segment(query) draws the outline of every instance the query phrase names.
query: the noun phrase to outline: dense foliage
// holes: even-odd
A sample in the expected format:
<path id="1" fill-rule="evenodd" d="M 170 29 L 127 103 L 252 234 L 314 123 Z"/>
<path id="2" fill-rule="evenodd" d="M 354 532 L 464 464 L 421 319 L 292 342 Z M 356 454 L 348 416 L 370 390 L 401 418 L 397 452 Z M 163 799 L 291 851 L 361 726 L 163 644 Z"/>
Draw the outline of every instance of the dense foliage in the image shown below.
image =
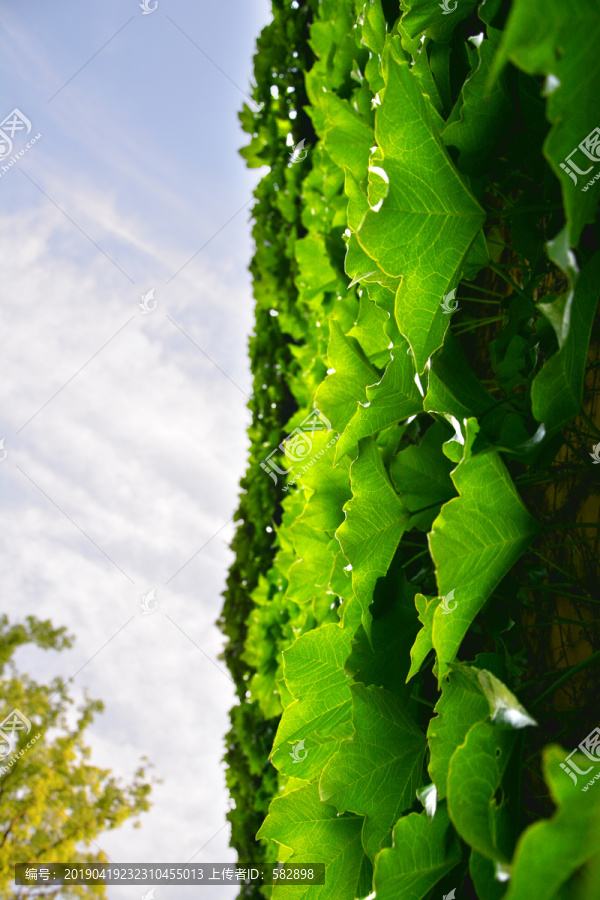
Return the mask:
<path id="1" fill-rule="evenodd" d="M 553 0 L 402 0 L 277 0 L 255 56 L 255 111 L 245 106 L 240 118 L 252 141 L 242 152 L 249 165 L 271 167 L 256 189 L 253 263 L 256 327 L 249 346 L 254 382 L 249 466 L 242 487 L 232 568 L 220 623 L 229 640 L 225 655 L 238 690 L 226 756 L 233 844 L 243 861 L 325 862 L 325 886 L 274 887 L 274 898 L 412 900 L 448 894 L 485 900 L 584 900 L 600 893 L 600 733 L 595 690 L 600 652 L 598 621 L 598 350 L 600 134 L 594 102 L 600 10 L 597 0 L 566 4 Z"/>

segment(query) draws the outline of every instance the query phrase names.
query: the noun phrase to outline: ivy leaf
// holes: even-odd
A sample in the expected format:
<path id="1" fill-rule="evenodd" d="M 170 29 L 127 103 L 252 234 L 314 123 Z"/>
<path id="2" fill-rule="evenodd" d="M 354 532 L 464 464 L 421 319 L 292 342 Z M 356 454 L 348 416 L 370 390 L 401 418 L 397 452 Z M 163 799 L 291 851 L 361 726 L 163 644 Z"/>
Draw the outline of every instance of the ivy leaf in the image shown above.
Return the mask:
<path id="1" fill-rule="evenodd" d="M 592 158 L 580 149 L 586 138 L 597 129 L 596 86 L 600 76 L 600 56 L 597 51 L 598 5 L 592 0 L 588 0 L 572 5 L 566 5 L 560 0 L 515 0 L 510 9 L 510 14 L 495 63 L 494 75 L 498 73 L 508 60 L 529 74 L 553 76 L 547 101 L 547 116 L 553 126 L 544 144 L 544 154 L 561 183 L 571 246 L 577 246 L 584 225 L 593 221 L 600 194 L 591 188 L 586 192 L 585 187 L 599 170 L 598 144 L 587 148 Z M 572 175 L 561 168 L 561 163 L 568 167 Z"/>
<path id="2" fill-rule="evenodd" d="M 301 477 L 305 490 L 306 503 L 300 515 L 291 527 L 292 536 L 298 523 L 302 522 L 319 531 L 333 534 L 344 518 L 342 509 L 345 502 L 350 498 L 349 473 L 350 464 L 347 460 L 343 464 L 334 466 L 334 448 L 331 433 L 321 430 L 314 433 L 310 439 L 312 444 L 309 454 L 317 457 L 316 464 L 308 468 Z M 308 432 L 304 434 L 308 437 Z"/>
<path id="3" fill-rule="evenodd" d="M 352 716 L 355 733 L 351 739 L 343 741 L 338 752 L 325 767 L 320 780 L 320 796 L 323 801 L 333 803 L 340 812 L 350 811 L 366 816 L 363 835 L 363 845 L 372 861 L 385 840 L 389 842 L 392 827 L 402 813 L 413 805 L 416 789 L 420 786 L 425 744 L 425 738 L 406 711 L 401 701 L 393 694 L 381 688 L 358 683 L 351 686 L 353 708 Z"/>
<path id="4" fill-rule="evenodd" d="M 429 773 L 435 785 L 440 799 L 446 797 L 448 771 L 453 754 L 464 741 L 471 727 L 491 717 L 491 722 L 512 728 L 519 728 L 537 724 L 506 686 L 488 670 L 466 665 L 452 664 L 449 674 L 442 679 L 442 694 L 435 708 L 436 716 L 430 720 L 427 736 L 430 750 Z"/>
<path id="5" fill-rule="evenodd" d="M 393 830 L 393 848 L 382 850 L 376 860 L 374 882 L 377 900 L 423 900 L 440 880 L 460 862 L 461 852 L 459 843 L 450 823 L 447 810 L 445 805 L 439 807 L 431 823 L 425 813 L 411 813 L 399 819 Z"/>
<path id="6" fill-rule="evenodd" d="M 440 597 L 456 590 L 457 610 L 446 616 L 439 607 L 434 614 L 433 641 L 440 663 L 440 677 L 446 672 L 448 663 L 453 660 L 470 625 L 486 600 L 538 532 L 539 526 L 524 507 L 504 464 L 496 452 L 490 451 L 463 460 L 452 473 L 452 479 L 460 495 L 443 506 L 429 533 L 430 551 L 435 563 Z M 469 420 L 467 442 L 472 441 L 474 420 Z"/>
<path id="7" fill-rule="evenodd" d="M 547 435 L 553 433 L 569 422 L 581 411 L 585 368 L 589 340 L 600 293 L 600 252 L 596 254 L 582 270 L 574 287 L 566 295 L 550 304 L 538 304 L 555 329 L 559 345 L 557 352 L 548 359 L 533 381 L 531 392 L 533 414 L 538 421 L 544 423 Z"/>
<path id="8" fill-rule="evenodd" d="M 351 633 L 337 624 L 327 624 L 302 635 L 283 653 L 285 681 L 288 689 L 295 699 L 284 711 L 277 730 L 271 755 L 272 764 L 286 775 L 311 780 L 317 777 L 326 762 L 337 750 L 340 741 L 352 734 L 350 682 L 344 671 L 344 663 L 351 650 Z M 292 744 L 305 741 L 303 749 L 306 754 L 300 763 L 293 758 Z"/>
<path id="9" fill-rule="evenodd" d="M 329 289 L 333 289 L 338 284 L 340 277 L 331 264 L 322 234 L 309 234 L 295 242 L 294 250 L 299 268 L 299 274 L 296 280 L 297 286 L 304 299 L 308 300 Z"/>
<path id="10" fill-rule="evenodd" d="M 366 392 L 366 404 L 360 404 L 344 431 L 336 447 L 336 462 L 356 446 L 361 439 L 376 433 L 386 427 L 416 414 L 422 410 L 423 400 L 415 382 L 415 371 L 413 362 L 407 352 L 409 348 L 406 342 L 402 341 L 400 345 L 391 350 L 392 359 L 388 364 L 383 376 L 378 382 L 367 387 Z"/>
<path id="11" fill-rule="evenodd" d="M 390 467 L 391 478 L 403 502 L 408 509 L 415 510 L 442 503 L 457 495 L 449 474 L 453 467 L 442 451 L 442 444 L 447 437 L 447 429 L 438 422 L 428 429 L 419 445 L 411 446 L 400 452 L 394 457 Z M 429 509 L 412 518 L 411 526 L 425 531 L 429 530 L 437 514 L 436 509 Z"/>
<path id="12" fill-rule="evenodd" d="M 416 631 L 414 588 L 408 584 L 403 569 L 394 561 L 386 576 L 378 581 L 375 588 L 373 602 L 369 608 L 372 617 L 370 642 L 362 624 L 358 626 L 352 642 L 352 651 L 346 662 L 346 672 L 354 681 L 369 685 L 373 684 L 399 694 L 403 691 L 408 667 L 409 652 Z M 390 641 L 390 634 L 394 634 L 394 639 Z"/>
<path id="13" fill-rule="evenodd" d="M 430 721 L 427 734 L 430 753 L 428 771 L 436 787 L 439 799 L 443 799 L 447 792 L 447 780 L 450 761 L 455 751 L 463 742 L 470 728 L 477 723 L 485 720 L 489 713 L 489 706 L 484 696 L 473 688 L 471 683 L 465 681 L 459 668 L 455 666 L 441 681 L 441 695 L 435 707 L 435 715 Z"/>
<path id="14" fill-rule="evenodd" d="M 439 598 L 432 598 L 429 600 L 423 594 L 417 593 L 415 597 L 415 603 L 418 613 L 419 619 L 423 626 L 419 632 L 410 651 L 411 659 L 411 666 L 406 679 L 407 682 L 419 671 L 427 655 L 433 647 L 432 638 L 433 616 L 439 602 Z"/>
<path id="15" fill-rule="evenodd" d="M 292 531 L 296 553 L 296 558 L 287 573 L 288 583 L 284 599 L 300 604 L 311 604 L 314 614 L 319 622 L 331 605 L 331 597 L 327 592 L 338 548 L 335 538 L 330 538 L 327 533 L 309 526 L 300 520 L 294 524 Z"/>
<path id="16" fill-rule="evenodd" d="M 375 53 L 381 55 L 385 41 L 386 31 L 386 22 L 381 3 L 381 0 L 370 0 L 369 4 L 365 5 L 364 22 L 362 28 L 362 42 L 371 50 Z"/>
<path id="17" fill-rule="evenodd" d="M 328 352 L 329 364 L 336 371 L 327 376 L 319 388 L 315 397 L 315 404 L 329 420 L 336 431 L 342 432 L 356 411 L 358 401 L 365 400 L 367 385 L 377 382 L 381 377 L 377 370 L 370 364 L 356 340 L 345 335 L 336 319 L 330 318 L 330 336 Z"/>
<path id="18" fill-rule="evenodd" d="M 387 572 L 401 537 L 410 520 L 410 515 L 392 487 L 386 474 L 380 454 L 373 438 L 367 438 L 359 443 L 359 454 L 351 467 L 352 499 L 345 506 L 346 520 L 335 532 L 345 555 L 352 567 L 352 581 L 354 593 L 362 604 L 365 613 L 370 602 L 377 579 Z M 366 630 L 370 633 L 370 626 L 363 620 Z"/>
<path id="19" fill-rule="evenodd" d="M 472 850 L 469 861 L 469 871 L 475 887 L 479 900 L 503 900 L 506 890 L 506 885 L 496 879 L 496 865 L 493 861 L 474 850 Z"/>
<path id="20" fill-rule="evenodd" d="M 464 686 L 470 685 L 471 690 L 482 693 L 488 703 L 492 723 L 512 728 L 518 729 L 529 726 L 538 726 L 536 722 L 504 683 L 491 672 L 483 668 L 458 664 L 452 664 L 452 669 Z"/>
<path id="21" fill-rule="evenodd" d="M 359 316 L 354 326 L 348 333 L 348 337 L 356 338 L 369 361 L 376 366 L 385 366 L 388 362 L 390 357 L 389 348 L 389 339 L 385 331 L 385 327 L 389 317 L 388 313 L 375 304 L 365 291 L 360 298 Z"/>
<path id="22" fill-rule="evenodd" d="M 338 816 L 335 808 L 319 801 L 317 784 L 311 784 L 276 798 L 271 802 L 267 818 L 256 835 L 257 839 L 271 839 L 293 850 L 287 864 L 324 863 L 326 873 L 324 885 L 293 886 L 275 886 L 273 895 L 275 900 L 352 900 L 356 897 L 363 897 L 370 890 L 371 870 L 370 864 L 363 851 L 361 843 L 362 818 L 354 816 Z"/>
<path id="23" fill-rule="evenodd" d="M 488 170 L 490 158 L 504 132 L 512 110 L 503 74 L 493 80 L 489 77 L 492 63 L 501 35 L 500 31 L 487 27 L 488 39 L 484 39 L 479 46 L 465 45 L 470 59 L 471 73 L 464 83 L 461 94 L 442 131 L 442 137 L 446 145 L 454 145 L 459 151 L 459 169 L 471 177 L 481 176 Z"/>
<path id="24" fill-rule="evenodd" d="M 424 32 L 435 40 L 443 43 L 449 41 L 456 26 L 460 21 L 470 15 L 476 4 L 476 0 L 443 0 L 443 4 L 437 0 L 405 0 L 404 5 L 407 9 L 402 18 L 402 22 L 409 36 L 414 38 Z"/>
<path id="25" fill-rule="evenodd" d="M 467 361 L 458 339 L 448 332 L 442 349 L 433 357 L 429 375 L 428 388 L 424 402 L 424 410 L 447 416 L 451 415 L 459 419 L 467 418 L 473 416 L 480 418 L 491 410 L 494 404 L 492 397 L 484 388 Z"/>
<path id="26" fill-rule="evenodd" d="M 341 168 L 347 167 L 358 181 L 362 180 L 366 174 L 370 151 L 373 141 L 373 130 L 352 107 L 348 101 L 340 98 L 330 90 L 317 95 L 319 106 L 317 110 L 313 109 L 317 129 L 322 136 L 324 147 L 334 162 Z"/>
<path id="27" fill-rule="evenodd" d="M 480 721 L 471 727 L 464 742 L 455 751 L 450 761 L 447 782 L 447 798 L 450 817 L 460 836 L 475 850 L 488 858 L 505 865 L 509 863 L 512 850 L 506 806 L 502 801 L 498 806 L 495 798 L 516 739 L 516 733 Z"/>
<path id="28" fill-rule="evenodd" d="M 457 283 L 463 262 L 485 218 L 483 211 L 461 180 L 435 128 L 429 106 L 403 57 L 399 37 L 387 38 L 383 59 L 386 86 L 382 102 L 376 113 L 375 136 L 382 159 L 380 166 L 389 182 L 389 191 L 379 210 L 369 209 L 357 233 L 359 243 L 387 275 L 404 276 L 396 296 L 396 317 L 400 331 L 408 340 L 414 352 L 417 371 L 422 374 L 429 356 L 441 345 L 448 326 L 448 316 L 443 315 L 440 304 L 444 293 Z"/>
<path id="29" fill-rule="evenodd" d="M 542 764 L 545 781 L 549 786 L 552 797 L 558 808 L 552 818 L 538 821 L 529 826 L 520 836 L 513 858 L 511 877 L 505 900 L 529 900 L 532 896 L 538 900 L 553 900 L 560 888 L 576 870 L 600 854 L 600 792 L 595 785 L 586 794 L 582 794 L 581 784 L 575 785 L 560 767 L 566 754 L 560 747 L 553 745 L 544 749 Z"/>

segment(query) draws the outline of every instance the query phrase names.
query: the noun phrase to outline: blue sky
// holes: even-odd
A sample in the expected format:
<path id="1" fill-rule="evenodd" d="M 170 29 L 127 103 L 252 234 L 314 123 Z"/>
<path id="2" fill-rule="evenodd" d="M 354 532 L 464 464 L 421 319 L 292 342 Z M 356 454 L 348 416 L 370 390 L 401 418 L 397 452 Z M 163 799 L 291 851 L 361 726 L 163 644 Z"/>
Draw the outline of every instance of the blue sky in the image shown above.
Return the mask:
<path id="1" fill-rule="evenodd" d="M 163 783 L 154 787 L 154 804 L 137 831 L 128 825 L 96 841 L 114 862 L 232 862 L 222 757 L 234 688 L 218 657 L 223 639 L 214 625 L 231 556 L 232 518 L 246 458 L 250 378 L 246 346 L 254 315 L 248 266 L 252 251 L 248 202 L 260 172 L 246 170 L 237 150 L 246 141 L 236 117 L 250 84 L 255 38 L 270 16 L 268 2 L 160 0 L 154 12 L 144 15 L 137 1 L 111 0 L 82 4 L 23 0 L 3 12 L 1 120 L 17 108 L 31 123 L 31 133 L 17 132 L 3 166 L 37 134 L 42 135 L 0 177 L 0 233 L 5 259 L 0 338 L 3 367 L 0 433 L 7 454 L 0 464 L 5 526 L 0 532 L 4 607 L 13 622 L 30 613 L 65 626 L 77 637 L 73 649 L 59 653 L 22 648 L 16 662 L 38 680 L 74 676 L 72 696 L 102 698 L 107 708 L 88 731 L 93 761 L 128 780 L 144 754 Z M 156 888 L 155 900 L 197 896 L 197 888 Z M 230 900 L 238 890 L 208 887 L 201 896 Z M 141 896 L 137 888 L 111 888 L 109 898 Z M 139 602 L 152 589 L 157 608 L 145 614 Z"/>

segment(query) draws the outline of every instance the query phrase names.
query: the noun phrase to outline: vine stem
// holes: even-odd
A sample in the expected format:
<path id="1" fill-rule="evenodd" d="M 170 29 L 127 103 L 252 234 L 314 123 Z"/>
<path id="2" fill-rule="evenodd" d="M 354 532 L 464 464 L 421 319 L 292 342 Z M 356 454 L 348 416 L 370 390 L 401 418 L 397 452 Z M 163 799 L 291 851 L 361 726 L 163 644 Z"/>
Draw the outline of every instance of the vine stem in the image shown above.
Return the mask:
<path id="1" fill-rule="evenodd" d="M 478 292 L 487 294 L 505 299 L 507 299 L 507 295 L 493 290 L 482 287 L 478 285 L 468 285 L 471 289 Z"/>
<path id="2" fill-rule="evenodd" d="M 582 408 L 580 413 L 585 419 L 591 427 L 596 433 L 596 436 L 600 437 L 600 431 L 594 422 L 590 418 Z"/>
<path id="3" fill-rule="evenodd" d="M 425 549 L 418 553 L 405 563 L 402 565 L 406 566 L 410 565 L 416 560 L 424 555 L 429 554 L 429 549 Z"/>
<path id="4" fill-rule="evenodd" d="M 475 325 L 469 325 L 465 327 L 458 329 L 454 331 L 455 335 L 467 333 L 485 325 L 491 324 L 498 321 L 503 321 L 505 318 L 504 314 L 500 316 L 490 317 L 483 319 L 476 320 Z"/>
<path id="5" fill-rule="evenodd" d="M 553 561 L 547 558 L 537 551 L 533 549 L 533 553 L 545 562 L 555 568 L 568 578 L 572 577 L 570 573 L 562 568 L 557 564 Z"/>
<path id="6" fill-rule="evenodd" d="M 411 695 L 411 699 L 426 705 L 431 708 L 435 708 L 436 704 L 415 695 Z"/>
<path id="7" fill-rule="evenodd" d="M 543 533 L 548 533 L 553 531 L 560 530 L 592 527 L 597 528 L 599 523 L 597 521 L 593 523 L 589 523 L 579 522 L 578 521 L 560 525 L 550 526 L 544 529 Z"/>
<path id="8" fill-rule="evenodd" d="M 563 208 L 561 204 L 553 204 L 549 206 L 537 206 L 521 207 L 519 210 L 515 211 L 515 206 L 508 209 L 500 210 L 494 210 L 492 214 L 488 214 L 489 218 L 501 217 L 524 214 L 531 212 L 550 212 L 554 210 Z"/>
<path id="9" fill-rule="evenodd" d="M 576 539 L 572 539 L 556 544 L 552 545 L 548 544 L 544 545 L 547 549 L 556 549 L 556 548 L 568 546 L 572 544 L 586 543 L 590 541 L 595 541 L 598 539 L 597 535 L 586 538 Z"/>
<path id="10" fill-rule="evenodd" d="M 529 264 L 525 256 L 518 251 L 510 245 L 502 241 L 493 240 L 488 236 L 486 242 L 494 245 L 503 247 L 511 251 L 522 260 L 525 264 L 525 268 L 529 268 Z"/>
<path id="11" fill-rule="evenodd" d="M 530 302 L 532 302 L 531 298 L 508 276 L 504 273 L 498 265 L 491 262 L 488 267 L 502 278 L 521 296 Z"/>
<path id="12" fill-rule="evenodd" d="M 592 599 L 593 598 L 566 591 L 555 585 L 549 584 L 547 585 L 538 585 L 532 588 L 534 590 L 553 592 L 562 596 L 580 600 L 587 603 L 596 604 L 600 603 L 600 601 Z M 556 619 L 551 620 L 556 622 Z M 577 624 L 584 624 L 581 622 Z"/>
<path id="13" fill-rule="evenodd" d="M 600 651 L 598 651 L 582 662 L 572 667 L 541 695 L 531 703 L 529 705 L 529 709 L 534 709 L 548 696 L 575 674 L 593 664 L 595 661 L 600 659 Z"/>
<path id="14" fill-rule="evenodd" d="M 459 302 L 467 302 L 471 303 L 474 302 L 482 304 L 499 304 L 502 302 L 499 300 L 488 299 L 484 299 L 469 297 L 461 297 L 456 299 Z M 501 296 L 506 296 L 505 294 Z"/>
<path id="15" fill-rule="evenodd" d="M 600 623 L 600 619 L 587 619 L 577 620 L 560 617 L 555 617 L 543 622 L 537 622 L 527 626 L 523 626 L 525 630 L 530 630 L 539 627 L 543 627 L 552 625 L 555 623 L 576 625 L 582 627 Z M 565 595 L 568 596 L 577 596 L 575 595 Z M 587 598 L 579 598 L 583 600 Z"/>

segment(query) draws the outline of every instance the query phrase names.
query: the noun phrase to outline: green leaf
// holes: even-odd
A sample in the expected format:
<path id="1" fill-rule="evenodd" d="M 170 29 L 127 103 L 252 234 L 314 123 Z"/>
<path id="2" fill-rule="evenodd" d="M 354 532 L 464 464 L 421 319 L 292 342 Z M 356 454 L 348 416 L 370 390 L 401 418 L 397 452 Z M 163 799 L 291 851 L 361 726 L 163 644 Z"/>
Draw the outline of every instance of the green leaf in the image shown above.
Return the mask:
<path id="1" fill-rule="evenodd" d="M 528 726 L 536 726 L 537 722 L 530 715 L 504 683 L 491 672 L 486 669 L 467 665 L 453 664 L 451 668 L 461 683 L 476 692 L 481 692 L 488 702 L 492 722 L 507 727 L 518 729 Z"/>
<path id="2" fill-rule="evenodd" d="M 506 892 L 506 885 L 496 879 L 496 864 L 491 860 L 474 850 L 472 850 L 469 862 L 469 871 L 474 884 L 479 900 L 502 900 Z"/>
<path id="3" fill-rule="evenodd" d="M 363 846 L 372 860 L 385 842 L 389 843 L 392 827 L 402 813 L 413 804 L 416 790 L 421 783 L 422 765 L 425 749 L 425 738 L 406 711 L 401 701 L 393 694 L 381 688 L 354 683 L 351 688 L 353 707 L 352 717 L 355 735 L 342 743 L 338 752 L 325 767 L 320 780 L 320 796 L 323 801 L 333 803 L 340 812 L 349 811 L 366 816 L 363 835 Z"/>
<path id="4" fill-rule="evenodd" d="M 459 341 L 455 336 L 450 333 L 446 336 L 443 347 L 433 358 L 429 375 L 428 389 L 424 401 L 424 410 L 461 419 L 472 416 L 480 418 L 493 407 L 494 401 L 474 373 L 465 356 Z M 491 417 L 486 415 L 486 420 Z"/>
<path id="5" fill-rule="evenodd" d="M 455 602 L 459 605 L 449 616 L 439 607 L 434 614 L 433 641 L 440 663 L 440 677 L 446 672 L 447 664 L 453 660 L 470 625 L 486 600 L 538 532 L 539 526 L 526 510 L 499 455 L 492 451 L 463 460 L 452 473 L 452 479 L 460 495 L 443 506 L 429 536 L 430 550 L 435 563 L 440 597 L 456 590 Z"/>
<path id="6" fill-rule="evenodd" d="M 437 0 L 404 0 L 403 4 L 407 9 L 402 18 L 402 22 L 409 36 L 414 37 L 425 32 L 429 36 L 442 43 L 450 40 L 453 30 L 460 21 L 470 15 L 476 4 L 476 0 L 443 0 L 444 5 Z"/>
<path id="7" fill-rule="evenodd" d="M 335 430 L 342 432 L 356 411 L 358 402 L 366 399 L 366 386 L 380 380 L 380 374 L 368 361 L 356 340 L 345 335 L 336 319 L 332 318 L 330 322 L 330 336 L 328 352 L 329 365 L 336 371 L 328 375 L 319 388 L 315 397 L 315 404 L 330 421 Z"/>
<path id="8" fill-rule="evenodd" d="M 509 863 L 512 850 L 509 821 L 504 801 L 498 804 L 495 798 L 516 739 L 516 733 L 486 723 L 478 722 L 471 727 L 463 744 L 458 747 L 450 761 L 447 783 L 447 796 L 450 818 L 461 837 L 475 850 L 490 859 L 505 864 Z"/>
<path id="9" fill-rule="evenodd" d="M 299 274 L 296 280 L 298 289 L 306 300 L 312 298 L 326 290 L 332 289 L 338 284 L 340 277 L 331 264 L 322 235 L 309 234 L 302 239 L 295 242 L 295 254 L 299 268 Z"/>
<path id="10" fill-rule="evenodd" d="M 346 662 L 346 672 L 356 682 L 376 685 L 401 695 L 403 691 L 408 667 L 409 651 L 414 639 L 416 628 L 414 588 L 408 584 L 402 567 L 394 561 L 386 576 L 378 581 L 375 588 L 373 602 L 369 608 L 372 619 L 370 641 L 363 626 L 359 625 L 352 642 L 352 651 Z"/>
<path id="11" fill-rule="evenodd" d="M 490 69 L 502 33 L 488 26 L 488 39 L 484 39 L 479 46 L 466 45 L 472 70 L 464 84 L 459 98 L 442 132 L 442 137 L 446 145 L 453 145 L 459 149 L 459 169 L 469 176 L 478 177 L 488 170 L 491 157 L 506 128 L 512 109 L 503 74 L 490 81 Z"/>
<path id="12" fill-rule="evenodd" d="M 533 381 L 531 392 L 533 414 L 538 421 L 544 423 L 547 435 L 553 433 L 568 423 L 580 412 L 582 404 L 585 367 L 592 326 L 600 294 L 600 252 L 596 254 L 582 270 L 575 286 L 567 295 L 551 304 L 538 304 L 554 328 L 560 345 L 558 351 L 548 359 Z"/>
<path id="13" fill-rule="evenodd" d="M 352 499 L 345 506 L 346 520 L 335 533 L 345 555 L 352 567 L 352 581 L 354 592 L 361 603 L 365 612 L 370 602 L 377 579 L 387 572 L 401 537 L 408 523 L 410 516 L 389 482 L 374 438 L 367 438 L 359 443 L 359 454 L 351 467 Z M 368 632 L 370 627 L 363 621 Z"/>
<path id="14" fill-rule="evenodd" d="M 405 506 L 411 511 L 442 503 L 457 495 L 450 476 L 453 465 L 442 452 L 442 443 L 448 438 L 448 431 L 443 425 L 436 423 L 428 429 L 419 445 L 409 446 L 394 457 L 390 467 L 391 478 Z M 411 526 L 428 532 L 437 514 L 436 508 L 421 513 L 412 519 Z"/>
<path id="15" fill-rule="evenodd" d="M 388 364 L 382 378 L 376 383 L 368 386 L 366 390 L 366 405 L 361 403 L 345 429 L 336 447 L 336 462 L 356 446 L 361 439 L 374 434 L 387 426 L 401 421 L 422 410 L 423 400 L 415 382 L 415 371 L 412 359 L 408 354 L 408 345 L 403 340 L 400 345 L 391 349 L 392 359 Z"/>
<path id="16" fill-rule="evenodd" d="M 586 155 L 580 147 L 598 126 L 596 103 L 597 83 L 600 78 L 600 56 L 597 51 L 597 30 L 600 11 L 597 0 L 583 0 L 574 4 L 566 4 L 558 0 L 515 0 L 511 7 L 510 14 L 496 60 L 494 74 L 498 73 L 508 60 L 529 74 L 552 76 L 556 85 L 547 97 L 547 116 L 553 126 L 544 144 L 544 154 L 561 183 L 569 231 L 570 246 L 577 246 L 584 225 L 593 221 L 600 195 L 596 185 L 584 189 L 599 171 L 598 144 L 586 148 L 592 156 Z M 562 163 L 572 172 L 572 176 L 560 167 Z"/>
<path id="17" fill-rule="evenodd" d="M 559 889 L 575 871 L 600 853 L 600 792 L 595 784 L 587 793 L 582 793 L 581 779 L 578 775 L 579 784 L 575 785 L 569 777 L 560 767 L 560 763 L 565 761 L 565 751 L 554 745 L 545 748 L 542 760 L 544 776 L 554 801 L 559 807 L 551 818 L 534 822 L 521 834 L 513 857 L 511 877 L 505 900 L 529 900 L 534 897 L 538 900 L 553 900 Z M 590 761 L 580 753 L 579 768 L 585 759 L 586 768 Z"/>
<path id="18" fill-rule="evenodd" d="M 376 305 L 370 298 L 365 290 L 360 298 L 359 316 L 354 326 L 348 333 L 348 337 L 356 338 L 365 354 L 374 365 L 384 367 L 388 362 L 390 357 L 389 348 L 389 339 L 386 333 L 385 329 L 389 316 L 387 312 Z"/>
<path id="19" fill-rule="evenodd" d="M 369 208 L 368 199 L 350 170 L 346 166 L 344 189 L 348 199 L 347 212 L 347 216 L 348 228 L 354 232 L 359 228 Z M 357 277 L 357 271 L 351 270 L 346 266 L 346 272 L 353 278 Z M 367 255 L 361 250 L 362 255 L 367 259 Z"/>
<path id="20" fill-rule="evenodd" d="M 411 813 L 401 818 L 395 826 L 393 833 L 393 849 L 383 849 L 378 856 L 375 864 L 374 885 L 378 900 L 423 900 L 437 883 L 460 862 L 461 856 L 460 846 L 450 823 L 447 810 L 444 805 L 437 810 L 431 823 L 425 813 Z"/>
<path id="21" fill-rule="evenodd" d="M 287 572 L 288 584 L 284 598 L 299 604 L 311 604 L 316 618 L 319 622 L 331 604 L 331 597 L 327 592 L 338 548 L 337 540 L 321 530 L 310 527 L 299 520 L 294 524 L 292 531 L 297 558 Z"/>
<path id="22" fill-rule="evenodd" d="M 361 181 L 366 174 L 370 151 L 373 141 L 373 130 L 352 107 L 347 100 L 343 100 L 330 90 L 319 97 L 319 106 L 324 115 L 323 123 L 319 130 L 322 135 L 324 146 L 334 162 L 341 168 L 348 167 L 357 181 Z"/>
<path id="23" fill-rule="evenodd" d="M 365 4 L 364 21 L 362 28 L 362 42 L 371 50 L 375 53 L 381 55 L 385 41 L 386 31 L 386 23 L 381 3 L 381 0 L 370 0 Z"/>
<path id="24" fill-rule="evenodd" d="M 350 498 L 349 473 L 350 465 L 348 459 L 341 464 L 334 466 L 335 447 L 332 441 L 332 433 L 321 430 L 314 433 L 310 438 L 311 442 L 310 457 L 316 456 L 315 464 L 302 473 L 301 479 L 305 489 L 304 495 L 306 500 L 303 510 L 290 529 L 293 536 L 297 526 L 300 522 L 322 532 L 329 532 L 333 534 L 344 518 L 342 509 L 345 502 Z M 307 439 L 310 433 L 304 432 Z"/>
<path id="25" fill-rule="evenodd" d="M 351 633 L 336 624 L 328 624 L 302 635 L 283 653 L 285 681 L 290 692 L 296 699 L 286 707 L 279 724 L 271 755 L 273 765 L 286 775 L 311 780 L 317 777 L 326 762 L 337 750 L 340 741 L 352 734 L 350 682 L 344 671 L 344 663 L 350 652 Z M 306 754 L 301 762 L 294 761 L 292 746 L 304 740 L 303 750 Z"/>
<path id="26" fill-rule="evenodd" d="M 414 352 L 418 373 L 423 372 L 428 358 L 441 344 L 448 325 L 448 316 L 443 315 L 440 304 L 445 291 L 456 285 L 462 264 L 485 218 L 483 211 L 460 179 L 436 130 L 428 102 L 405 62 L 394 58 L 392 47 L 400 57 L 399 37 L 387 38 L 384 55 L 385 93 L 376 113 L 375 136 L 382 158 L 381 165 L 389 182 L 389 192 L 378 211 L 369 209 L 357 233 L 360 245 L 387 275 L 404 276 L 396 297 L 396 317 L 400 331 L 408 340 Z"/>
<path id="27" fill-rule="evenodd" d="M 415 603 L 418 613 L 419 619 L 423 626 L 417 635 L 414 643 L 410 651 L 411 659 L 411 666 L 406 679 L 407 682 L 419 671 L 427 655 L 433 647 L 432 638 L 433 616 L 439 602 L 438 598 L 432 598 L 429 600 L 423 594 L 417 593 L 415 596 Z"/>
<path id="28" fill-rule="evenodd" d="M 489 705 L 482 693 L 473 689 L 473 685 L 462 677 L 459 668 L 453 668 L 441 681 L 441 696 L 436 705 L 435 710 L 436 715 L 430 721 L 427 736 L 430 752 L 428 771 L 436 787 L 439 799 L 443 799 L 447 792 L 447 780 L 450 761 L 455 751 L 463 742 L 470 728 L 477 723 L 485 720 L 489 713 Z"/>
<path id="29" fill-rule="evenodd" d="M 294 886 L 276 886 L 273 895 L 274 900 L 350 900 L 363 896 L 369 890 L 370 874 L 370 863 L 363 853 L 361 842 L 362 818 L 354 816 L 339 816 L 334 807 L 320 802 L 317 784 L 312 784 L 276 798 L 271 802 L 268 816 L 257 834 L 257 839 L 272 839 L 294 851 L 288 859 L 288 864 L 324 863 L 326 872 L 324 885 Z"/>

